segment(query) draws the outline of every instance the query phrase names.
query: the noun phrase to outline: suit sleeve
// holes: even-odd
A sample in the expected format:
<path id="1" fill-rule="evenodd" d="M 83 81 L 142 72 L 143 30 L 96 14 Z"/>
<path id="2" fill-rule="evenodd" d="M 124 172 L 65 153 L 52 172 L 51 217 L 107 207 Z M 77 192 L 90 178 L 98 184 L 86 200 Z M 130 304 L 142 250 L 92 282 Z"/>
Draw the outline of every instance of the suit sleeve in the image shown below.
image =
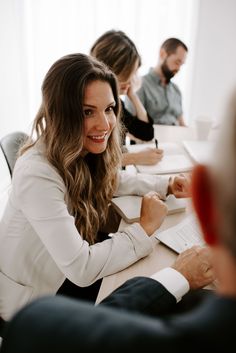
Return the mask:
<path id="1" fill-rule="evenodd" d="M 103 305 L 115 307 L 124 310 L 150 315 L 157 316 L 161 315 L 168 314 L 171 310 L 176 304 L 176 299 L 163 285 L 156 281 L 150 278 L 144 277 L 136 277 L 127 281 L 102 301 L 99 305 Z"/>
<path id="2" fill-rule="evenodd" d="M 130 315 L 128 311 L 122 311 L 100 305 L 96 307 L 88 303 L 73 299 L 61 296 L 52 297 L 40 298 L 21 309 L 6 326 L 3 342 L 1 349 L 1 353 L 38 353 L 47 352 L 60 353 L 65 352 L 76 353 L 80 352 L 89 353 L 96 351 L 119 353 L 128 349 L 133 352 L 149 352 L 156 351 L 157 347 L 159 352 L 177 352 L 173 347 L 179 346 L 180 340 L 178 342 L 174 341 L 173 329 L 166 325 L 164 320 L 151 318 L 144 315 L 135 314 Z"/>

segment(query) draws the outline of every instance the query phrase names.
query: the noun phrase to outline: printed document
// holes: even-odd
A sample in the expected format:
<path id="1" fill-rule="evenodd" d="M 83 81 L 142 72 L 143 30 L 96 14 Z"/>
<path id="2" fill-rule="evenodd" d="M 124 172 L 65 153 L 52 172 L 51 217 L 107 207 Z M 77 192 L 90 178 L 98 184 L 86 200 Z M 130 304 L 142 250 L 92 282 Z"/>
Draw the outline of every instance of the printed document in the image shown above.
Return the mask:
<path id="1" fill-rule="evenodd" d="M 155 233 L 156 238 L 176 252 L 180 253 L 188 248 L 192 247 L 194 245 L 199 245 L 201 246 L 205 244 L 199 224 L 194 213 L 192 213 L 177 225 L 169 228 L 166 230 L 159 232 L 158 229 Z"/>

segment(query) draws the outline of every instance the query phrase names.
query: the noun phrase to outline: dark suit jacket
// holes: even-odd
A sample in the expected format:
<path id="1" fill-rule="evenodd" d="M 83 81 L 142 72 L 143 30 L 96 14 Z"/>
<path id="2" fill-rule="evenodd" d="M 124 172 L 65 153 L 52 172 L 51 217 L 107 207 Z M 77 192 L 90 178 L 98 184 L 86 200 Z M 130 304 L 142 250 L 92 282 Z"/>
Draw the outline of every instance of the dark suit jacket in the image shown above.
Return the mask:
<path id="1" fill-rule="evenodd" d="M 66 352 L 72 353 L 101 351 L 110 353 L 117 352 L 121 353 L 126 352 L 189 352 L 235 352 L 236 322 L 236 300 L 212 296 L 196 310 L 177 316 L 164 315 L 175 302 L 175 298 L 157 282 L 148 278 L 138 277 L 130 280 L 116 291 L 100 305 L 96 307 L 88 303 L 60 296 L 39 299 L 22 309 L 11 321 L 7 327 L 4 338 L 1 353 L 26 353 L 49 352 L 53 353 Z M 155 317 L 150 315 L 155 313 Z"/>

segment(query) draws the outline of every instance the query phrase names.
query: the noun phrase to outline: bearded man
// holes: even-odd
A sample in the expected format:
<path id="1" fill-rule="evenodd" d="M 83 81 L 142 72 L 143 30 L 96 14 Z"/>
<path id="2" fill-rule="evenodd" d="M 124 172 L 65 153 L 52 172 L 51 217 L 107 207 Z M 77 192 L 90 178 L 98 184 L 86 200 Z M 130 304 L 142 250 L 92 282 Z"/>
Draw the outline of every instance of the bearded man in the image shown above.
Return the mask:
<path id="1" fill-rule="evenodd" d="M 178 125 L 185 126 L 183 115 L 182 102 L 182 96 L 180 90 L 177 85 L 172 82 L 171 80 L 179 71 L 181 67 L 185 62 L 187 56 L 188 50 L 187 46 L 180 40 L 176 38 L 170 38 L 165 40 L 160 49 L 158 63 L 154 68 L 150 68 L 149 72 L 144 76 L 142 78 L 142 83 L 141 87 L 137 92 L 138 95 L 146 110 L 148 115 L 152 118 L 155 124 L 174 125 Z M 133 108 L 131 102 L 127 99 L 125 103 L 127 109 L 132 113 Z"/>

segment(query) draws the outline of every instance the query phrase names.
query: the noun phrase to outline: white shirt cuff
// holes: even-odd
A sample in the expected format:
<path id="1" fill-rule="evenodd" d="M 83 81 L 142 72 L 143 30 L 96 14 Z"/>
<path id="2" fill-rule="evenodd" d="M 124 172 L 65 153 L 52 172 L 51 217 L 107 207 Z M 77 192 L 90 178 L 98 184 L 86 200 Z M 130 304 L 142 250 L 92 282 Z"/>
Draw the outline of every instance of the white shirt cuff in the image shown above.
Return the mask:
<path id="1" fill-rule="evenodd" d="M 158 186 L 156 187 L 156 191 L 160 194 L 161 198 L 161 199 L 166 200 L 168 190 L 169 182 L 170 177 L 168 176 L 158 176 Z"/>
<path id="2" fill-rule="evenodd" d="M 170 267 L 166 267 L 168 268 L 163 269 L 156 273 L 151 276 L 151 278 L 161 283 L 176 299 L 178 303 L 181 300 L 183 295 L 184 295 L 189 291 L 190 287 L 188 282 L 184 276 L 181 273 Z"/>

